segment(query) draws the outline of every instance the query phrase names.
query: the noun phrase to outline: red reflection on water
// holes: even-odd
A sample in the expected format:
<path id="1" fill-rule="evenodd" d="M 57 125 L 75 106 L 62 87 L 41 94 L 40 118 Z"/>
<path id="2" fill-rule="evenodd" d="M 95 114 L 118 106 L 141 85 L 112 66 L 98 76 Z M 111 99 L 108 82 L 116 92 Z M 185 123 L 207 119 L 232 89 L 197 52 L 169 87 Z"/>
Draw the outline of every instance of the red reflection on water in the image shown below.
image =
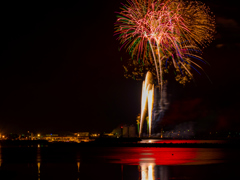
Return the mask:
<path id="1" fill-rule="evenodd" d="M 201 141 L 197 140 L 176 140 L 173 139 L 169 140 L 163 140 L 155 141 L 155 143 L 170 143 L 174 144 L 187 143 L 191 143 L 189 144 L 194 143 L 198 143 Z"/>
<path id="2" fill-rule="evenodd" d="M 197 149 L 195 148 L 161 148 L 161 151 L 155 151 L 155 154 L 154 152 L 153 156 L 155 159 L 155 163 L 161 165 L 171 165 L 182 164 L 192 162 L 194 162 L 194 158 L 196 158 L 197 154 Z"/>
<path id="3" fill-rule="evenodd" d="M 197 156 L 197 148 L 158 148 L 152 147 L 148 148 L 140 147 L 131 147 L 126 148 L 116 149 L 111 153 L 112 154 L 105 157 L 114 163 L 130 164 L 134 165 L 138 165 L 142 163 L 154 163 L 157 165 L 176 165 L 188 163 L 196 161 L 194 160 Z"/>

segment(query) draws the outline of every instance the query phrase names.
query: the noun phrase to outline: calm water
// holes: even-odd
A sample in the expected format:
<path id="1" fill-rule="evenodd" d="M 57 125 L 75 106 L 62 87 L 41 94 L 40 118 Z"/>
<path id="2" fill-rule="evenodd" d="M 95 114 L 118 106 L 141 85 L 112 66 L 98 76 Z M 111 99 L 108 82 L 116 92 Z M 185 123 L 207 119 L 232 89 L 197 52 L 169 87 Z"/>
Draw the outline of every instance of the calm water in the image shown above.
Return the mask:
<path id="1" fill-rule="evenodd" d="M 99 179 L 110 180 L 153 180 L 157 179 L 166 180 L 172 179 L 179 180 L 191 179 L 198 180 L 233 179 L 240 179 L 240 168 L 239 159 L 240 161 L 239 149 L 201 148 L 154 148 L 128 147 L 112 148 L 102 147 L 90 148 L 45 146 L 39 144 L 34 146 L 9 147 L 0 147 L 0 180 L 9 180 L 13 179 L 22 180 L 91 180 Z"/>

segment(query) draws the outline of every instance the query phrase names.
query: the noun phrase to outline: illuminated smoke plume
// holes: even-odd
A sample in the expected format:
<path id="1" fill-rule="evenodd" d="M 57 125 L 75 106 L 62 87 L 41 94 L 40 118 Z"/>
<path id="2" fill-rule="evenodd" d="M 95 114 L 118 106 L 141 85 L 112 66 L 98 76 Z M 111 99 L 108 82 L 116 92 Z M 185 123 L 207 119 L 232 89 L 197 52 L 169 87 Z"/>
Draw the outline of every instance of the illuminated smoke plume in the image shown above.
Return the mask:
<path id="1" fill-rule="evenodd" d="M 154 102 L 152 114 L 152 134 L 154 134 L 159 133 L 158 128 L 158 126 L 162 119 L 166 111 L 169 107 L 169 96 L 167 92 L 168 85 L 166 82 L 163 86 L 163 87 L 162 91 L 159 90 L 159 87 L 155 87 L 154 92 Z M 161 100 L 160 97 L 160 93 L 161 91 L 162 93 Z M 162 99 L 162 103 L 161 101 Z"/>

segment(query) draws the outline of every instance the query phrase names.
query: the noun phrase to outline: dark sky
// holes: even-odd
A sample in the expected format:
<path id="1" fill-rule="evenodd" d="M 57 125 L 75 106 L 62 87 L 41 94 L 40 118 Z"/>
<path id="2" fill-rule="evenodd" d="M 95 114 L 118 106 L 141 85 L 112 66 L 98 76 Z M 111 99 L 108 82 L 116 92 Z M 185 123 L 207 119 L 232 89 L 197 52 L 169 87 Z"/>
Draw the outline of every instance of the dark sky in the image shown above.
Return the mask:
<path id="1" fill-rule="evenodd" d="M 1 46 L 0 53 L 0 131 L 4 133 L 16 132 L 21 133 L 28 131 L 48 133 L 68 131 L 73 132 L 81 131 L 102 132 L 109 132 L 120 124 L 131 124 L 135 123 L 136 116 L 140 111 L 141 86 L 142 82 L 126 79 L 122 76 L 124 71 L 120 58 L 128 59 L 129 55 L 124 50 L 118 51 L 119 43 L 113 35 L 116 18 L 115 11 L 119 11 L 120 3 L 125 0 L 85 1 L 80 1 L 76 3 L 66 2 L 48 3 L 32 1 L 31 3 L 17 2 L 10 1 L 0 5 L 0 17 L 1 25 L 0 42 Z M 195 119 L 213 122 L 215 129 L 235 129 L 240 126 L 239 103 L 240 98 L 239 75 L 240 60 L 239 56 L 240 48 L 240 19 L 238 15 L 239 6 L 232 0 L 223 2 L 215 0 L 208 0 L 207 4 L 216 16 L 216 25 L 217 31 L 214 41 L 203 52 L 203 58 L 209 62 L 211 66 L 202 65 L 212 82 L 211 84 L 204 74 L 196 77 L 197 83 L 190 83 L 184 87 L 178 86 L 170 91 L 175 94 L 163 123 L 175 124 Z"/>

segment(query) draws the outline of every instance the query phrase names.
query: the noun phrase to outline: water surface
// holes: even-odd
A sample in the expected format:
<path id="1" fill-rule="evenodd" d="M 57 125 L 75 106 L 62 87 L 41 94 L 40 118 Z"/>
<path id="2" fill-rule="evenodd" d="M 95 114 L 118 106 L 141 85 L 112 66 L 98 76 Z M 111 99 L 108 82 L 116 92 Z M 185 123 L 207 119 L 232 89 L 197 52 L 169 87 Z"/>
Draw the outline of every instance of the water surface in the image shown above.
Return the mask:
<path id="1" fill-rule="evenodd" d="M 240 161 L 239 149 L 222 148 L 188 148 L 144 147 L 79 147 L 49 146 L 40 144 L 38 145 L 0 147 L 0 180 L 6 180 L 16 179 L 19 180 L 48 180 L 52 179 L 61 180 L 89 180 L 95 179 L 114 180 L 152 180 L 159 179 L 163 180 L 178 179 L 210 180 L 217 179 L 240 179 L 239 168 L 240 170 L 239 159 Z"/>

